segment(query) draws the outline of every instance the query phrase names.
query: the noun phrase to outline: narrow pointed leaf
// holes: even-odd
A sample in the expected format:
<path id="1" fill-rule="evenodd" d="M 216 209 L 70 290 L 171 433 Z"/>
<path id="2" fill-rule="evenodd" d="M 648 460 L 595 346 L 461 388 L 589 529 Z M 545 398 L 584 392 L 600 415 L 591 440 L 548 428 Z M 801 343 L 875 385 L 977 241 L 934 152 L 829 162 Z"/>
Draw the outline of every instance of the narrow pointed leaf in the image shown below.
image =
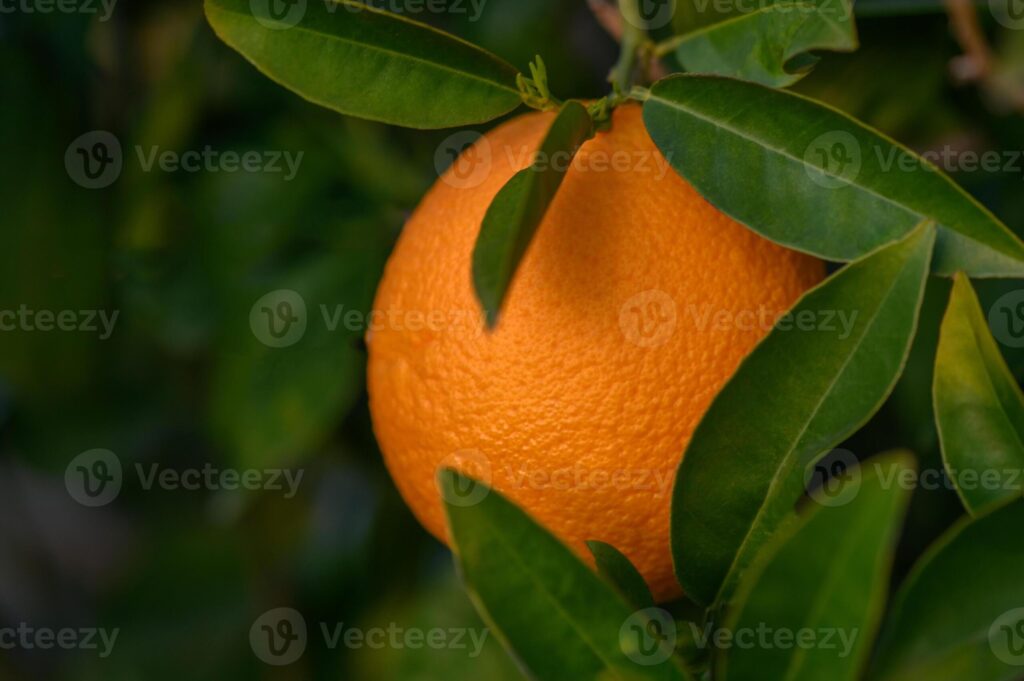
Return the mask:
<path id="1" fill-rule="evenodd" d="M 853 433 L 877 411 L 901 374 L 915 331 L 935 236 L 934 226 L 925 223 L 908 237 L 849 265 L 803 297 L 751 354 L 714 401 L 693 436 L 677 473 L 672 505 L 672 549 L 678 577 L 688 597 L 705 604 L 722 601 L 735 589 L 735 582 L 755 554 L 791 512 L 804 490 L 804 469 Z M 796 324 L 800 319 L 818 320 L 801 327 Z"/>
<path id="2" fill-rule="evenodd" d="M 1024 481 L 1019 478 L 1024 466 L 1024 395 L 1002 356 L 989 328 L 978 300 L 967 277 L 957 274 L 951 299 L 942 327 L 934 379 L 934 405 L 945 465 L 967 509 L 974 515 L 989 505 L 1021 494 Z"/>
<path id="3" fill-rule="evenodd" d="M 1024 525 L 1024 501 L 1017 500 L 990 510 L 980 517 L 962 521 L 941 538 L 922 558 L 897 592 L 892 609 L 884 627 L 871 673 L 865 677 L 877 681 L 965 681 L 1013 681 L 1021 678 L 1024 667 L 1024 544 L 1021 540 L 1021 529 Z"/>
<path id="4" fill-rule="evenodd" d="M 768 5 L 749 13 L 740 15 L 682 36 L 676 40 L 675 54 L 684 68 L 690 72 L 734 77 L 773 87 L 785 87 L 798 81 L 808 73 L 816 58 L 805 59 L 801 69 L 794 69 L 791 60 L 814 49 L 826 49 L 836 51 L 853 51 L 858 45 L 855 24 L 849 0 L 803 0 Z"/>
<path id="5" fill-rule="evenodd" d="M 442 470 L 439 477 L 455 555 L 464 582 L 481 615 L 531 677 L 542 680 L 587 679 L 603 678 L 681 680 L 688 678 L 679 660 L 666 648 L 664 659 L 652 665 L 650 657 L 630 658 L 635 652 L 625 644 L 621 633 L 632 623 L 647 624 L 643 611 L 635 612 L 620 595 L 580 561 L 569 549 L 504 497 L 451 470 Z"/>
<path id="6" fill-rule="evenodd" d="M 780 533 L 755 564 L 737 594 L 736 602 L 725 620 L 724 629 L 733 636 L 736 643 L 716 653 L 715 678 L 724 681 L 756 679 L 785 679 L 789 681 L 856 681 L 864 669 L 883 612 L 896 538 L 907 505 L 909 490 L 886 483 L 876 472 L 883 469 L 887 476 L 913 471 L 911 458 L 905 454 L 882 457 L 849 479 L 839 498 L 851 497 L 845 504 L 820 506 L 812 502 L 811 512 Z M 759 631 L 770 632 L 769 645 L 743 645 L 743 636 L 754 636 Z M 791 645 L 774 637 L 779 633 L 793 638 Z M 809 637 L 803 644 L 796 640 L 798 635 Z M 792 597 L 798 584 L 799 598 Z"/>
<path id="7" fill-rule="evenodd" d="M 569 101 L 562 107 L 535 156 L 534 164 L 518 173 L 500 190 L 487 211 L 473 252 L 473 275 L 476 292 L 486 313 L 489 325 L 495 325 L 503 301 L 519 263 L 556 194 L 578 150 L 593 134 L 593 122 L 585 106 L 575 101 Z"/>
<path id="8" fill-rule="evenodd" d="M 634 606 L 640 608 L 653 607 L 655 603 L 649 588 L 641 574 L 628 558 L 611 545 L 600 541 L 588 541 L 587 545 L 596 562 L 599 573 L 615 586 L 627 601 Z"/>
<path id="9" fill-rule="evenodd" d="M 313 102 L 345 114 L 413 128 L 444 128 L 488 121 L 515 109 L 522 101 L 516 82 L 517 71 L 499 58 L 471 44 L 420 23 L 349 0 L 302 0 L 289 4 L 282 16 L 274 16 L 275 0 L 205 0 L 207 18 L 219 37 L 273 80 Z"/>
<path id="10" fill-rule="evenodd" d="M 654 86 L 643 110 L 649 133 L 674 168 L 718 208 L 773 241 L 832 260 L 851 261 L 906 235 L 920 222 L 931 219 L 939 228 L 933 272 L 948 276 L 961 269 L 971 276 L 1024 277 L 1024 244 L 996 218 L 943 173 L 910 151 L 843 113 L 808 98 L 746 82 L 712 76 L 681 75 L 662 80 Z"/>

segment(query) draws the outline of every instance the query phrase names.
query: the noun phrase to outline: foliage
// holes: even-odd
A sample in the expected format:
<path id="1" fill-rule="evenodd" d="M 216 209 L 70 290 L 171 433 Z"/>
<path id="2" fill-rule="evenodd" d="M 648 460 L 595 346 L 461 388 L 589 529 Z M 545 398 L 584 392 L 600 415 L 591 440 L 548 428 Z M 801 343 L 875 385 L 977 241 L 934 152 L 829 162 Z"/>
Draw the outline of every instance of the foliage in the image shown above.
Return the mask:
<path id="1" fill-rule="evenodd" d="M 206 0 L 205 17 L 219 38 L 279 85 L 333 112 L 320 111 L 268 83 L 212 37 L 196 10 L 132 8 L 118 23 L 24 15 L 0 25 L 7 105 L 2 108 L 4 251 L 19 256 L 0 270 L 2 309 L 120 309 L 124 323 L 110 341 L 20 332 L 0 334 L 0 423 L 8 482 L 1 508 L 30 527 L 5 527 L 6 622 L 36 616 L 131 624 L 116 660 L 0 661 L 0 672 L 14 679 L 26 667 L 60 678 L 248 678 L 261 673 L 244 640 L 254 616 L 284 602 L 301 604 L 310 621 L 417 622 L 417 626 L 489 627 L 494 635 L 478 658 L 395 648 L 380 656 L 316 645 L 293 671 L 299 677 L 514 678 L 514 665 L 494 652 L 498 640 L 535 678 L 789 678 L 1006 680 L 1019 677 L 1024 624 L 1020 545 L 1024 359 L 1014 324 L 1024 321 L 1016 284 L 981 280 L 1024 274 L 1024 247 L 1016 232 L 1024 207 L 1007 154 L 996 170 L 951 176 L 921 150 L 982 133 L 996 149 L 1022 149 L 1020 125 L 997 109 L 1012 100 L 997 78 L 957 92 L 938 74 L 953 55 L 941 2 L 769 2 L 751 12 L 698 13 L 686 2 L 666 22 L 645 18 L 626 0 L 622 57 L 594 68 L 564 36 L 564 23 L 585 21 L 593 53 L 609 47 L 592 18 L 578 19 L 575 4 L 533 0 L 504 3 L 479 23 L 448 21 L 458 34 L 352 0 L 303 3 L 300 15 L 255 12 L 249 0 Z M 717 398 L 684 455 L 674 492 L 672 545 L 687 600 L 655 606 L 637 571 L 613 546 L 591 543 L 597 572 L 499 494 L 450 471 L 441 474 L 448 493 L 481 492 L 480 504 L 447 504 L 455 556 L 469 601 L 436 563 L 440 550 L 415 527 L 379 464 L 367 423 L 360 345 L 376 281 L 403 217 L 428 185 L 441 133 L 410 133 L 380 124 L 427 130 L 485 124 L 524 107 L 556 112 L 541 152 L 573 154 L 622 105 L 642 105 L 649 133 L 675 169 L 719 209 L 771 240 L 836 262 L 834 274 L 792 310 L 856 311 L 850 334 L 804 333 L 778 324 Z M 99 445 L 122 453 L 122 465 L 302 467 L 312 479 L 295 499 L 222 492 L 182 498 L 127 485 L 116 505 L 86 517 L 52 499 L 72 455 Z M 68 141 L 104 126 L 118 132 L 130 161 L 137 146 L 310 149 L 303 172 L 287 185 L 266 175 L 151 173 L 128 161 L 118 184 L 101 194 L 70 181 L 63 160 Z M 492 326 L 517 266 L 565 173 L 539 164 L 517 174 L 499 194 L 483 223 L 470 275 Z M 296 292 L 315 324 L 293 347 L 275 348 L 248 330 L 262 294 Z M 708 632 L 734 634 L 762 626 L 774 631 L 857 632 L 845 656 L 823 646 L 741 646 Z M 984 25 L 996 41 L 997 74 L 1012 74 L 1024 40 L 997 11 Z M 95 542 L 127 557 L 91 563 L 78 542 Z M 109 101 L 92 90 L 97 72 L 122 85 Z M 945 474 L 956 491 L 921 488 L 926 472 Z M 63 589 L 42 586 L 35 565 L 54 571 Z M 907 445 L 919 455 L 853 456 Z M 591 101 L 606 69 L 614 66 L 606 94 Z M 47 532 L 31 531 L 41 507 Z M 362 321 L 330 325 L 349 311 Z M 977 483 L 994 474 L 998 488 Z"/>
<path id="2" fill-rule="evenodd" d="M 722 211 L 776 242 L 832 260 L 851 262 L 796 304 L 791 316 L 822 310 L 857 312 L 850 334 L 795 332 L 778 324 L 719 394 L 689 444 L 674 487 L 672 545 L 679 579 L 687 594 L 733 631 L 766 623 L 792 631 L 824 628 L 865 633 L 852 654 L 774 650 L 771 646 L 717 651 L 710 660 L 713 678 L 861 678 L 871 650 L 870 636 L 880 620 L 894 536 L 906 495 L 879 476 L 857 473 L 858 501 L 818 511 L 786 540 L 786 529 L 819 461 L 873 417 L 895 386 L 905 366 L 917 328 L 928 274 L 958 276 L 943 332 L 935 380 L 936 415 L 948 466 L 983 470 L 1021 462 L 1022 395 L 985 328 L 965 274 L 979 277 L 1024 275 L 1024 242 L 939 169 L 868 125 L 813 99 L 770 88 L 790 86 L 814 64 L 805 54 L 814 47 L 847 50 L 857 47 L 851 8 L 847 2 L 776 3 L 703 26 L 654 47 L 635 3 L 623 2 L 623 55 L 610 77 L 614 91 L 595 108 L 602 111 L 633 99 L 642 103 L 648 132 L 676 170 Z M 603 586 L 561 545 L 507 501 L 487 490 L 480 504 L 449 503 L 449 520 L 464 578 L 482 612 L 530 674 L 538 678 L 655 676 L 657 667 L 631 664 L 615 640 L 615 628 L 629 617 L 613 586 Z M 565 173 L 530 167 L 516 175 L 496 197 L 483 222 L 472 266 L 476 290 L 492 326 L 517 265 Z M 279 80 L 319 101 L 330 101 L 337 81 L 306 82 L 307 69 L 294 61 L 284 41 L 250 23 L 232 43 Z M 418 115 L 396 100 L 419 101 L 415 77 L 408 87 L 369 88 L 362 116 L 426 128 L 438 122 L 429 106 Z M 570 100 L 560 111 L 537 155 L 567 152 L 570 157 L 594 132 L 587 108 Z M 594 545 L 603 577 L 634 599 L 647 600 L 627 559 L 609 546 Z M 648 54 L 674 54 L 679 65 L 702 74 L 670 76 L 651 85 L 635 81 Z M 390 60 L 409 55 L 435 64 L 464 48 L 425 47 L 396 37 L 388 44 Z M 528 105 L 548 109 L 551 97 L 541 61 L 522 100 Z M 342 36 L 354 33 L 361 18 L 342 18 L 317 31 Z M 474 96 L 465 98 L 466 117 L 496 117 L 504 108 L 487 113 Z M 442 488 L 448 496 L 471 482 L 445 471 Z M 440 92 L 458 92 L 461 72 L 440 75 Z M 961 494 L 972 511 L 1004 496 Z M 221 0 L 207 0 L 212 23 L 221 22 Z M 889 461 L 896 475 L 912 470 L 901 459 Z M 813 598 L 792 598 L 794 589 L 815 589 Z M 289 37 L 312 49 L 313 40 Z"/>

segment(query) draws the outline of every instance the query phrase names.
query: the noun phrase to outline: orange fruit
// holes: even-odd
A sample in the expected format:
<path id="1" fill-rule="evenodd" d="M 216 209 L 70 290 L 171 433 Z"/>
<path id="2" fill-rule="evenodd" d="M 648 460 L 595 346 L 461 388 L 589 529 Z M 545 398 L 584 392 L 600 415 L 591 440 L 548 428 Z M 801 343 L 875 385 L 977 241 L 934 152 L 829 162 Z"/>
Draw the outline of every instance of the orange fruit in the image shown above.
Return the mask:
<path id="1" fill-rule="evenodd" d="M 389 470 L 401 494 L 423 525 L 443 541 L 447 530 L 436 477 L 439 466 L 452 466 L 500 491 L 590 561 L 584 542 L 594 538 L 614 545 L 634 562 L 660 601 L 679 595 L 669 549 L 669 515 L 672 480 L 691 434 L 714 397 L 780 314 L 825 275 L 819 260 L 774 245 L 717 211 L 670 168 L 645 131 L 639 106 L 627 105 L 614 111 L 611 128 L 583 145 L 525 256 L 509 290 L 497 328 L 486 332 L 471 280 L 471 259 L 480 224 L 495 194 L 519 170 L 529 165 L 554 115 L 529 113 L 498 127 L 469 148 L 430 190 L 403 230 L 380 283 L 367 336 L 369 352 L 368 385 L 374 429 Z"/>

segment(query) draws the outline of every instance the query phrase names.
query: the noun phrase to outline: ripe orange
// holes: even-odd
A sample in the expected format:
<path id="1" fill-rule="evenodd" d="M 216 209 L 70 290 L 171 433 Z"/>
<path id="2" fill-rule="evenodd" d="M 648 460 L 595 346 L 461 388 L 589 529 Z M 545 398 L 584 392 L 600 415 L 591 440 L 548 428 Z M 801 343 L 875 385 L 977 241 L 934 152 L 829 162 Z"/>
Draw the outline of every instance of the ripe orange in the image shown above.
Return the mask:
<path id="1" fill-rule="evenodd" d="M 470 278 L 474 241 L 491 200 L 512 175 L 529 164 L 552 119 L 552 114 L 527 114 L 502 125 L 477 142 L 436 183 L 406 225 L 381 281 L 368 334 L 370 403 L 376 436 L 398 489 L 424 526 L 443 541 L 447 529 L 435 477 L 439 466 L 451 465 L 493 485 L 589 560 L 583 541 L 597 539 L 615 545 L 635 563 L 660 601 L 679 595 L 669 552 L 669 509 L 673 476 L 693 430 L 718 391 L 782 312 L 825 275 L 821 261 L 771 244 L 716 210 L 669 167 L 645 131 L 639 107 L 630 105 L 615 110 L 611 127 L 584 145 L 527 252 L 510 290 L 496 331 L 485 332 Z"/>

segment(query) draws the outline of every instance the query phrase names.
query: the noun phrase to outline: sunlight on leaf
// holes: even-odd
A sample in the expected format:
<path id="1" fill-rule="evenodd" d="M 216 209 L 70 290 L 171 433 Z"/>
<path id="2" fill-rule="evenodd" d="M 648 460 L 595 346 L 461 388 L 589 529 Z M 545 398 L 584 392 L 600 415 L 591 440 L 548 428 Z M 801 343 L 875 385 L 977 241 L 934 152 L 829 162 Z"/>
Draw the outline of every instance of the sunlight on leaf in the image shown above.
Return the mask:
<path id="1" fill-rule="evenodd" d="M 1019 478 L 1024 466 L 1024 394 L 1000 353 L 970 282 L 964 275 L 957 274 L 950 303 L 942 327 L 934 378 L 934 404 L 944 460 L 951 479 L 966 507 L 975 515 L 986 506 L 1021 494 L 1023 482 Z"/>

